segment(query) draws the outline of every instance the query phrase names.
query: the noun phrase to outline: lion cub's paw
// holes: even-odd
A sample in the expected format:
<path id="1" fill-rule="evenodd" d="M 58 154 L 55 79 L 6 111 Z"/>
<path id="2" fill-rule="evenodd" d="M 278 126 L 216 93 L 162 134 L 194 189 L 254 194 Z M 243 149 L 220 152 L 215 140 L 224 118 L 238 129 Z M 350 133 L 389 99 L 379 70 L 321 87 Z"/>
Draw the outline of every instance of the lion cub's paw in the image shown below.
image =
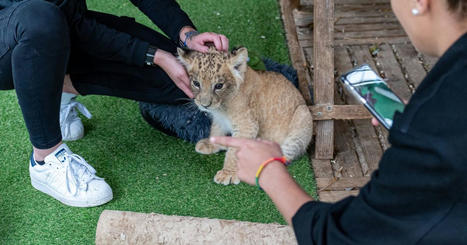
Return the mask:
<path id="1" fill-rule="evenodd" d="M 222 148 L 220 146 L 210 143 L 209 139 L 205 138 L 206 139 L 200 139 L 202 140 L 198 141 L 195 147 L 196 152 L 203 154 L 211 154 L 219 152 Z"/>
<path id="2" fill-rule="evenodd" d="M 223 170 L 218 171 L 215 177 L 214 178 L 214 182 L 218 184 L 228 185 L 230 184 L 234 184 L 236 185 L 240 183 L 240 180 L 237 175 L 235 171 L 226 170 L 222 169 Z"/>

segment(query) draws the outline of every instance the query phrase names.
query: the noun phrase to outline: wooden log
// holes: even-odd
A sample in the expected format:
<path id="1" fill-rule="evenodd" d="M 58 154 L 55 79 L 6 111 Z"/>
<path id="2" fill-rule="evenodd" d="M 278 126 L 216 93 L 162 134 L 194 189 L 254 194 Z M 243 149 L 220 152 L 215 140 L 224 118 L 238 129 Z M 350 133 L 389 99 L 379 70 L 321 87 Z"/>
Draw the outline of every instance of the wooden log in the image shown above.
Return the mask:
<path id="1" fill-rule="evenodd" d="M 192 217 L 173 216 L 151 213 L 150 214 L 121 211 L 104 210 L 100 216 L 97 226 L 95 243 L 98 245 L 105 244 L 217 244 L 297 244 L 294 233 L 291 227 L 277 224 L 266 224 L 228 220 L 224 220 Z"/>
<path id="2" fill-rule="evenodd" d="M 314 99 L 316 104 L 334 104 L 334 51 L 332 45 L 334 38 L 333 39 L 334 19 L 334 0 L 316 0 L 314 6 L 314 14 L 315 18 L 314 27 L 314 56 L 313 60 L 315 61 L 314 66 Z M 317 131 L 315 149 L 315 158 L 320 159 L 332 159 L 334 155 L 334 121 L 330 120 L 316 122 L 316 129 Z"/>

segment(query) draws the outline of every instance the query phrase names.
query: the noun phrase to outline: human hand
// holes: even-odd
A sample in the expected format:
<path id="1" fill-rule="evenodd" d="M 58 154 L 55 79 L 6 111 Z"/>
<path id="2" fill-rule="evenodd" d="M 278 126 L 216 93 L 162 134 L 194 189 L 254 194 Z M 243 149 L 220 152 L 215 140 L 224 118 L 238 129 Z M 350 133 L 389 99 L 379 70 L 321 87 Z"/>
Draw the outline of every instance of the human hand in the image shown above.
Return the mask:
<path id="1" fill-rule="evenodd" d="M 186 40 L 187 47 L 190 49 L 195 50 L 201 52 L 207 52 L 209 48 L 210 47 L 206 44 L 209 43 L 214 43 L 214 45 L 218 51 L 223 51 L 227 52 L 229 48 L 229 40 L 224 35 L 210 32 L 204 32 L 206 33 L 202 33 L 192 36 Z"/>
<path id="2" fill-rule="evenodd" d="M 161 49 L 157 49 L 154 58 L 154 63 L 162 68 L 169 76 L 176 86 L 180 89 L 190 98 L 194 97 L 193 93 L 190 88 L 190 81 L 187 73 L 185 69 L 174 56 L 170 53 Z"/>
<path id="3" fill-rule="evenodd" d="M 187 37 L 185 33 L 196 31 L 193 27 L 187 26 L 180 31 L 180 40 L 184 40 L 186 45 L 189 49 L 194 50 L 201 52 L 207 52 L 209 48 L 208 44 L 212 42 L 218 51 L 228 51 L 229 47 L 229 40 L 224 35 L 211 32 L 199 33 L 194 34 Z"/>
<path id="4" fill-rule="evenodd" d="M 255 178 L 257 170 L 264 161 L 274 157 L 282 157 L 282 152 L 280 147 L 277 143 L 259 139 L 252 139 L 228 137 L 211 137 L 210 139 L 211 143 L 237 148 L 236 156 L 237 158 L 237 174 L 240 180 L 251 185 L 255 185 Z M 261 174 L 262 177 L 273 169 L 282 168 L 287 173 L 282 163 L 276 162 L 272 162 L 265 168 Z"/>
<path id="5" fill-rule="evenodd" d="M 376 118 L 372 117 L 371 122 L 373 126 L 378 126 L 379 124 L 378 120 Z"/>

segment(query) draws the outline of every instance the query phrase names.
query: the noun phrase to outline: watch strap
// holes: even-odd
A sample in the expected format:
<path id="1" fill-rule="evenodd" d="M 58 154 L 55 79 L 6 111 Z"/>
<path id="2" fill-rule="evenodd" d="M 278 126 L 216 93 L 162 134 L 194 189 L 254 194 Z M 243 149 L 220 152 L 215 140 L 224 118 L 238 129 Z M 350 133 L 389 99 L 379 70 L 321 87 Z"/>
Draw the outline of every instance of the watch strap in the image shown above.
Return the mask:
<path id="1" fill-rule="evenodd" d="M 146 53 L 145 60 L 146 65 L 151 66 L 155 66 L 154 59 L 156 51 L 157 51 L 157 47 L 150 45 Z"/>

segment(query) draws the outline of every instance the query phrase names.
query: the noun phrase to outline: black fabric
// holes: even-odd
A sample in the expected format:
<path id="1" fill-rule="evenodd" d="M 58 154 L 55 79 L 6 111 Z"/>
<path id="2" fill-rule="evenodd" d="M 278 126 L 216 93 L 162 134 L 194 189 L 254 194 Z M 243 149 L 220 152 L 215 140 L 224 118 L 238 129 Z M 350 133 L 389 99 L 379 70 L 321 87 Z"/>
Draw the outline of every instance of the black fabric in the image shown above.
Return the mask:
<path id="1" fill-rule="evenodd" d="M 467 105 L 467 33 L 455 43 L 440 59 L 421 84 L 407 106 L 403 114 L 397 114 L 389 134 L 390 147 L 383 155 L 379 165 L 379 170 L 375 171 L 369 183 L 363 187 L 357 197 L 350 197 L 333 204 L 310 202 L 302 206 L 293 218 L 293 225 L 299 244 L 467 244 L 467 115 L 466 111 Z"/>
<path id="2" fill-rule="evenodd" d="M 175 52 L 178 39 L 172 40 L 153 30 L 137 23 L 132 18 L 120 17 L 86 10 L 85 0 L 46 1 L 40 0 L 8 1 L 0 0 L 0 6 L 9 6 L 0 10 L 0 90 L 15 89 L 32 144 L 38 149 L 48 149 L 62 140 L 59 124 L 59 116 L 60 100 L 65 72 L 70 74 L 75 88 L 83 95 L 90 94 L 109 95 L 153 103 L 172 104 L 186 103 L 187 97 L 181 90 L 177 88 L 166 73 L 159 67 L 142 66 L 148 43 L 170 52 Z M 149 8 L 153 11 L 152 18 L 156 18 L 155 13 L 161 14 L 159 23 L 177 18 L 181 18 L 173 26 L 167 25 L 162 27 L 172 35 L 180 29 L 180 25 L 192 25 L 187 16 L 178 7 L 176 1 L 143 1 L 136 2 L 141 9 Z M 154 10 L 151 5 L 160 3 L 160 6 L 171 7 L 167 10 Z"/>
<path id="3" fill-rule="evenodd" d="M 163 69 L 157 67 L 129 65 L 121 62 L 107 60 L 95 57 L 83 51 L 79 45 L 75 45 L 75 41 L 72 40 L 71 54 L 68 72 L 70 74 L 73 85 L 81 95 L 104 95 L 115 96 L 134 100 L 171 105 L 186 103 L 188 98 L 173 82 Z M 133 18 L 125 17 L 119 17 L 112 15 L 98 12 L 88 11 L 87 16 L 112 29 L 122 33 L 126 33 L 132 36 L 175 54 L 177 45 L 166 37 L 159 33 L 147 27 L 136 22 Z"/>
<path id="4" fill-rule="evenodd" d="M 82 50 L 93 56 L 107 60 L 118 61 L 134 65 L 143 66 L 145 55 L 149 45 L 148 43 L 124 32 L 120 32 L 105 25 L 95 20 L 95 18 L 89 17 L 85 0 L 50 0 L 49 2 L 56 4 L 64 12 L 68 22 L 72 40 L 75 40 Z M 170 37 L 175 44 L 178 44 L 179 39 L 178 34 L 182 27 L 187 26 L 195 27 L 187 15 L 174 0 L 132 0 L 130 1 L 143 12 L 163 31 Z M 0 10 L 8 7 L 17 2 L 21 2 L 23 0 L 0 0 Z M 36 12 L 35 15 L 40 15 L 40 12 Z"/>
<path id="5" fill-rule="evenodd" d="M 0 89 L 10 89 L 15 88 L 19 104 L 22 111 L 32 144 L 39 149 L 47 149 L 61 142 L 61 135 L 59 123 L 59 116 L 60 100 L 70 47 L 67 23 L 63 13 L 54 5 L 44 1 L 32 0 L 18 3 L 0 11 L 0 61 Z"/>

